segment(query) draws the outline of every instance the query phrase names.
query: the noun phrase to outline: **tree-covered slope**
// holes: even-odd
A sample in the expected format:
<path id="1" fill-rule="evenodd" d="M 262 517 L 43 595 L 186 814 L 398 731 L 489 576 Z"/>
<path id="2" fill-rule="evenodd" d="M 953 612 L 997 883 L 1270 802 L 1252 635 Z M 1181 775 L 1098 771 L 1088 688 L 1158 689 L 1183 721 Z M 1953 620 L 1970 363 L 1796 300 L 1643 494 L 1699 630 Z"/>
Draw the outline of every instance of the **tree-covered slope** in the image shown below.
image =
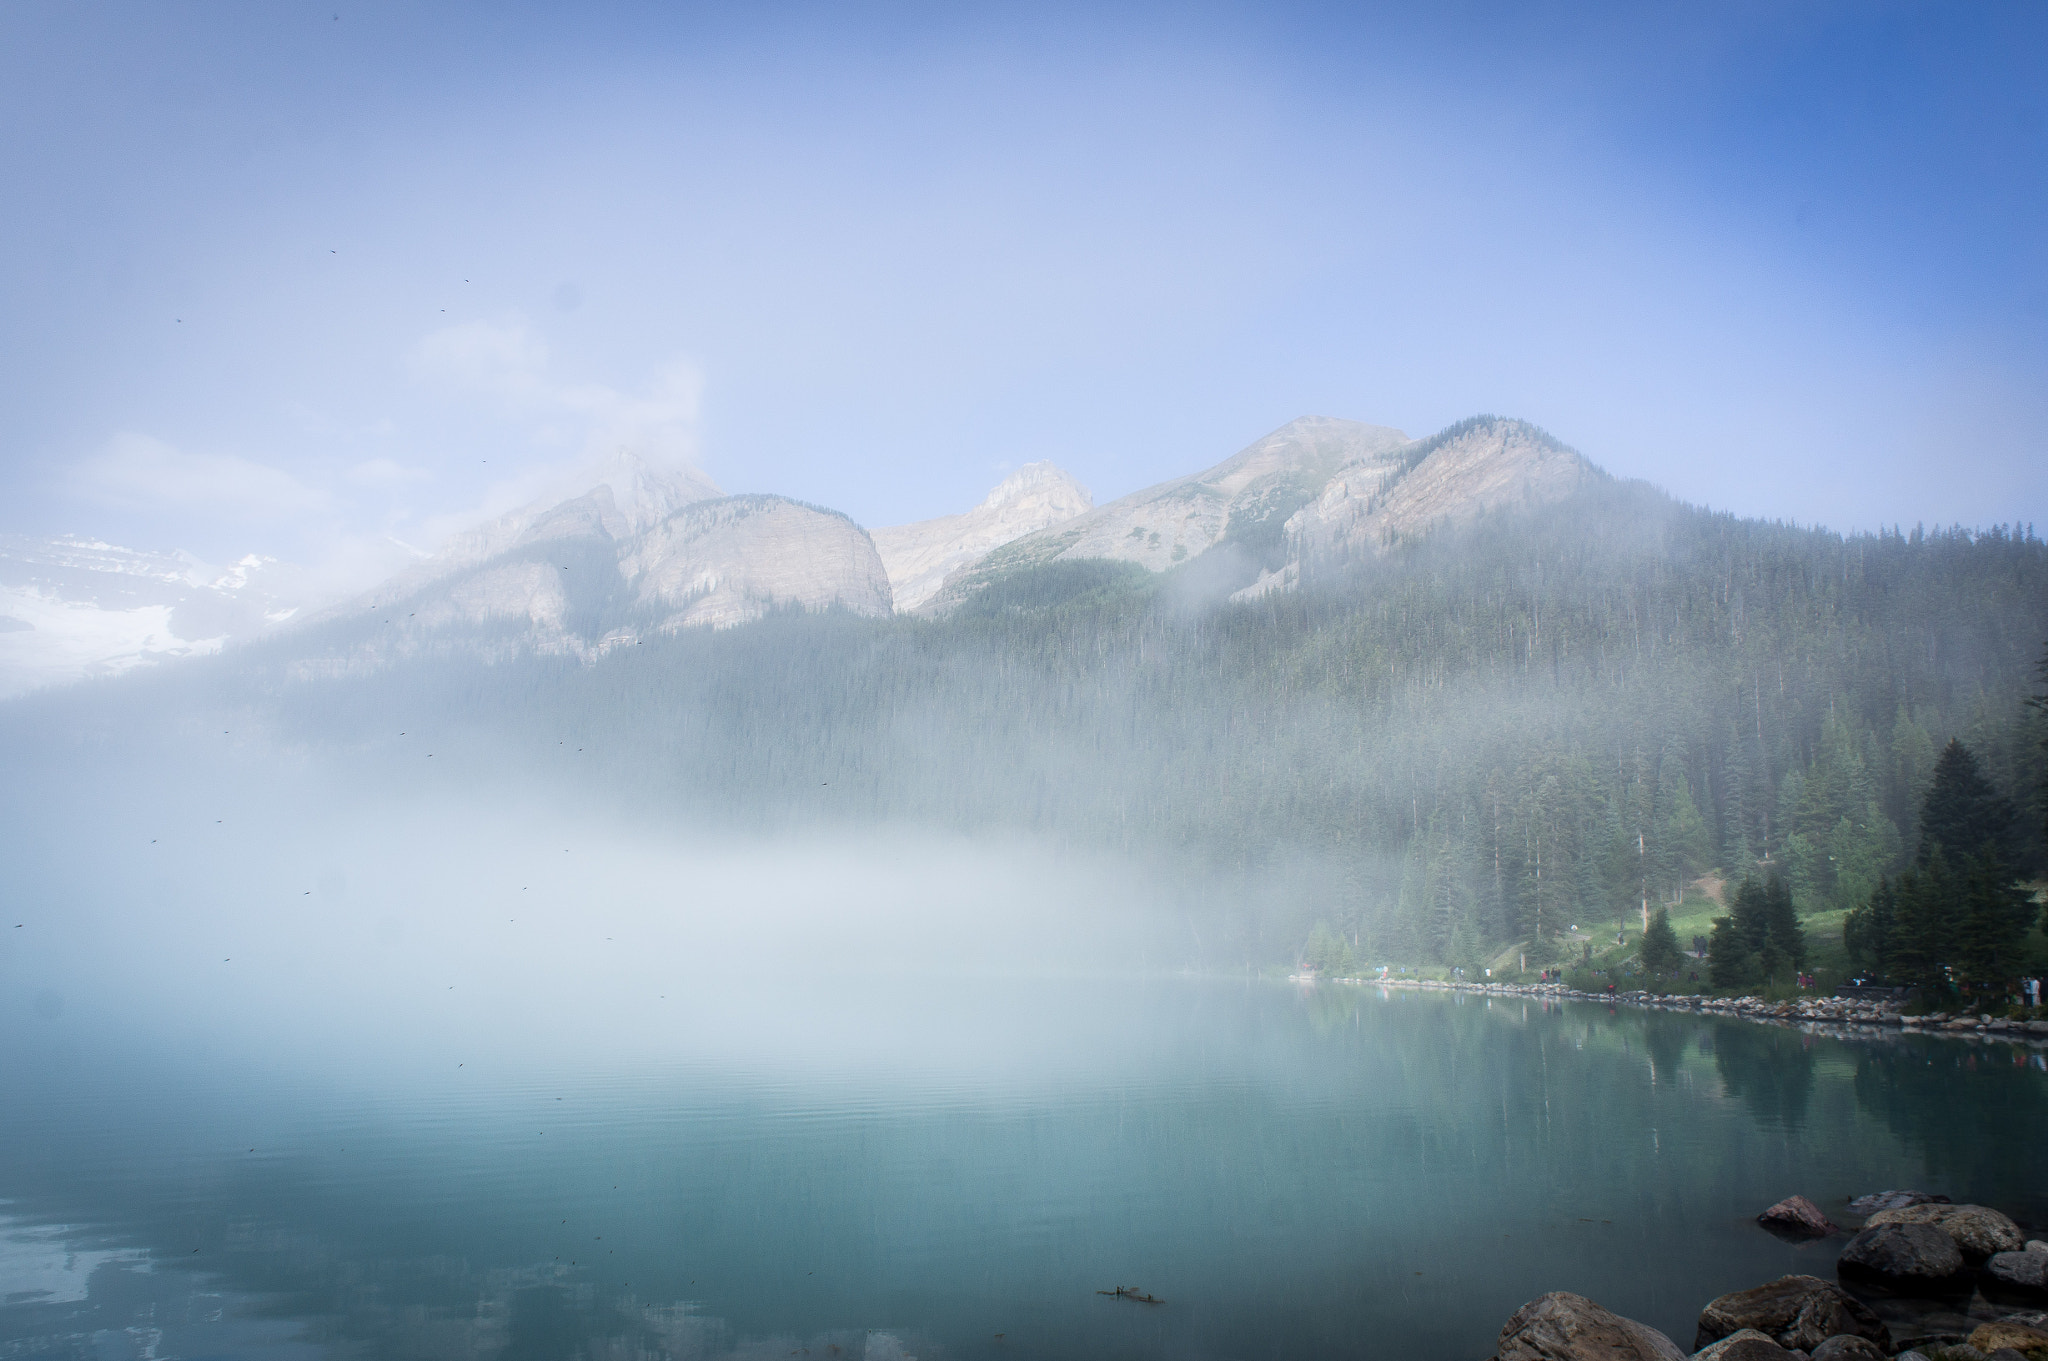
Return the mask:
<path id="1" fill-rule="evenodd" d="M 1195 563 L 1157 576 L 1129 563 L 1066 560 L 1007 575 L 941 620 L 782 612 L 741 628 L 653 637 L 594 661 L 456 650 L 420 654 L 370 674 L 309 673 L 281 640 L 159 676 L 11 705 L 11 744 L 71 731 L 206 726 L 221 712 L 315 757 L 397 772 L 409 749 L 394 734 L 434 731 L 504 776 L 564 779 L 680 817 L 760 824 L 905 822 L 1033 833 L 1232 871 L 1235 883 L 1287 875 L 1301 927 L 1318 916 L 1373 953 L 1473 963 L 1490 943 L 1631 915 L 1711 866 L 1739 873 L 1765 857 L 1786 871 L 1803 909 L 1853 906 L 1917 844 L 1916 810 L 1936 753 L 1951 735 L 1968 740 L 1994 784 L 2023 801 L 2039 783 L 2039 749 L 2023 729 L 2033 666 L 2048 629 L 2048 548 L 2028 531 L 1834 534 L 1680 507 L 1645 487 L 1594 480 L 1551 506 L 1498 510 L 1318 576 L 1299 590 L 1233 604 Z M 572 774 L 558 752 L 583 747 Z"/>

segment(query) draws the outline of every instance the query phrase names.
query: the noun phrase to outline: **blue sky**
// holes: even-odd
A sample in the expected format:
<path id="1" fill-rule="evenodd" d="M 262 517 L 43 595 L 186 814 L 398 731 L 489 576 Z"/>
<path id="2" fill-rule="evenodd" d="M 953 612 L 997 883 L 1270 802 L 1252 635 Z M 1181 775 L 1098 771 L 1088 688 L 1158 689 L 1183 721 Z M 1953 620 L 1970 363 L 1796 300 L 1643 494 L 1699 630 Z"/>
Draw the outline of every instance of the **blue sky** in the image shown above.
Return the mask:
<path id="1" fill-rule="evenodd" d="M 78 532 L 220 558 L 258 550 L 361 578 L 388 562 L 387 536 L 419 546 L 615 447 L 694 461 L 729 491 L 776 490 L 886 525 L 965 508 L 1017 463 L 1050 457 L 1106 499 L 1217 460 L 1295 414 L 1346 415 L 1424 433 L 1481 410 L 1531 418 L 1607 467 L 1723 508 L 1839 527 L 2048 519 L 2048 10 L 2037 4 L 1208 6 L 392 6 L 15 4 L 0 12 L 1 325 L 8 399 L 0 409 L 0 532 Z"/>

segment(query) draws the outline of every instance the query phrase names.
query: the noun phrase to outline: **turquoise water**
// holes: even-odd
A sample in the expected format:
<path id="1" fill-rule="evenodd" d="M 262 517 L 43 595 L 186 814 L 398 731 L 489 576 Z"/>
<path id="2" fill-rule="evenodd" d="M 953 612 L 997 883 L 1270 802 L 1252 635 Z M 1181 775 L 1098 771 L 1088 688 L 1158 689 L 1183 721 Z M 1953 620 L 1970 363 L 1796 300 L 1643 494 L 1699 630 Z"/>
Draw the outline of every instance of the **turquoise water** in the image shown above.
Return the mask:
<path id="1" fill-rule="evenodd" d="M 1794 1191 L 1830 1207 L 1869 1189 L 1920 1185 L 2048 1221 L 2036 1138 L 2048 1108 L 2041 1050 L 1918 1039 L 1840 1040 L 1754 1025 L 1574 1004 L 1201 979 L 842 979 L 806 986 L 766 983 L 702 1005 L 778 1035 L 773 1045 L 683 1053 L 608 1042 L 601 1024 L 563 1042 L 457 1060 L 440 1037 L 291 1057 L 181 1032 L 96 1028 L 57 1006 L 15 1008 L 0 1036 L 0 1354 L 15 1356 L 715 1357 L 720 1356 L 1124 1357 L 1485 1356 L 1508 1313 L 1543 1290 L 1576 1289 L 1689 1343 L 1696 1311 L 1710 1296 L 1798 1269 L 1831 1276 L 1835 1245 L 1787 1245 L 1753 1226 L 1756 1210 Z M 1097 1294 L 1119 1284 L 1155 1293 L 1156 1307 Z"/>

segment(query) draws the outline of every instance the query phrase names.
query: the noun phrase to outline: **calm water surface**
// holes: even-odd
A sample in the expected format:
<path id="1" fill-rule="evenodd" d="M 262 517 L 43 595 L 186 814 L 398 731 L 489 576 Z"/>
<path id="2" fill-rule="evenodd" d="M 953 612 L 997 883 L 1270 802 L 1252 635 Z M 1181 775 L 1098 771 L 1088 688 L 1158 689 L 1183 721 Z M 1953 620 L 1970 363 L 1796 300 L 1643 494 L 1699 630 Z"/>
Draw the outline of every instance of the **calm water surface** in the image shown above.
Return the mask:
<path id="1" fill-rule="evenodd" d="M 1794 1190 L 1829 1206 L 1869 1189 L 1923 1185 L 2048 1221 L 2037 1135 L 2048 1108 L 2040 1051 L 1924 1040 L 1845 1041 L 1738 1023 L 1574 1005 L 1208 980 L 847 980 L 732 993 L 733 1026 L 777 1038 L 737 1049 L 610 1045 L 600 1024 L 526 1054 L 435 1037 L 294 1059 L 226 1041 L 97 1031 L 53 1005 L 15 1009 L 0 1034 L 0 1356 L 499 1357 L 1485 1357 L 1506 1314 L 1545 1289 L 1579 1290 L 1688 1342 L 1704 1300 L 1793 1269 L 1831 1274 L 1834 1248 L 1781 1244 L 1749 1217 Z M 1120 1283 L 1156 1293 L 1158 1307 L 1098 1295 Z"/>

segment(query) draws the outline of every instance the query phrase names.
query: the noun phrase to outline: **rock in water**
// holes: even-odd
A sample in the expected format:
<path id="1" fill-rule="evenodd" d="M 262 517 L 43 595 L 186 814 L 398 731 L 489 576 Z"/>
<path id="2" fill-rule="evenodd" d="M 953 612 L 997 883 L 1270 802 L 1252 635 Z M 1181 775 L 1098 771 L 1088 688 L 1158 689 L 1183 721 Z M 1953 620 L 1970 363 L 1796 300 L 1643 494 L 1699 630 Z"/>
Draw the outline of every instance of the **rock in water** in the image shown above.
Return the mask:
<path id="1" fill-rule="evenodd" d="M 1778 1231 L 1809 1236 L 1825 1236 L 1839 1230 L 1813 1202 L 1804 1196 L 1795 1194 L 1784 1199 L 1765 1210 L 1757 1217 L 1760 1224 Z"/>
<path id="2" fill-rule="evenodd" d="M 1970 1204 L 1924 1203 L 1881 1211 L 1871 1216 L 1866 1223 L 1867 1228 L 1890 1224 L 1932 1224 L 1948 1234 L 1960 1249 L 1973 1260 L 1980 1261 L 1996 1253 L 2021 1250 L 2025 1242 L 2024 1236 L 2011 1219 L 1994 1209 Z"/>
<path id="3" fill-rule="evenodd" d="M 1849 1202 L 1848 1207 L 1853 1214 L 1867 1216 L 1886 1210 L 1930 1203 L 1949 1203 L 1949 1197 L 1912 1190 L 1889 1190 L 1856 1197 Z"/>
<path id="4" fill-rule="evenodd" d="M 1982 1325 L 1969 1335 L 1968 1344 L 1988 1354 L 2003 1347 L 2025 1352 L 2048 1346 L 2048 1332 L 2007 1319 Z"/>
<path id="5" fill-rule="evenodd" d="M 1843 1334 L 1827 1339 L 1811 1353 L 1811 1361 L 1885 1361 L 1886 1352 L 1867 1338 L 1848 1334 Z"/>
<path id="6" fill-rule="evenodd" d="M 2010 1251 L 1993 1254 L 1985 1264 L 1984 1271 L 1996 1283 L 2011 1289 L 2048 1293 L 2048 1253 L 2027 1250 L 2015 1252 Z"/>
<path id="7" fill-rule="evenodd" d="M 1613 1313 L 1585 1297 L 1567 1292 L 1550 1292 L 1524 1305 L 1504 1325 L 1498 1342 L 1497 1361 L 1685 1361 L 1685 1354 L 1667 1337 L 1656 1329 Z"/>
<path id="8" fill-rule="evenodd" d="M 1945 1283 L 1963 1269 L 1963 1257 L 1954 1240 L 1939 1228 L 1925 1223 L 1889 1223 L 1866 1228 L 1851 1240 L 1838 1261 L 1838 1269 L 1881 1277 L 1897 1285 Z"/>
<path id="9" fill-rule="evenodd" d="M 1886 1327 L 1871 1310 L 1829 1281 L 1807 1275 L 1789 1275 L 1758 1287 L 1725 1295 L 1708 1303 L 1699 1318 L 1695 1342 L 1696 1350 L 1745 1329 L 1761 1332 L 1782 1346 L 1811 1352 L 1830 1337 L 1847 1334 L 1867 1339 L 1889 1354 L 1892 1342 Z"/>
<path id="10" fill-rule="evenodd" d="M 1693 1361 L 1793 1361 L 1794 1354 L 1781 1346 L 1761 1331 L 1745 1328 L 1729 1335 L 1694 1354 Z"/>

